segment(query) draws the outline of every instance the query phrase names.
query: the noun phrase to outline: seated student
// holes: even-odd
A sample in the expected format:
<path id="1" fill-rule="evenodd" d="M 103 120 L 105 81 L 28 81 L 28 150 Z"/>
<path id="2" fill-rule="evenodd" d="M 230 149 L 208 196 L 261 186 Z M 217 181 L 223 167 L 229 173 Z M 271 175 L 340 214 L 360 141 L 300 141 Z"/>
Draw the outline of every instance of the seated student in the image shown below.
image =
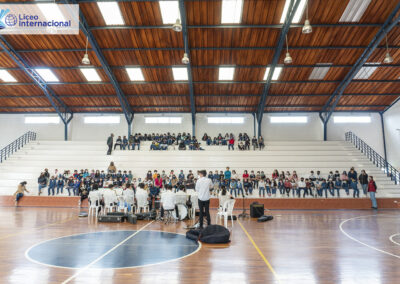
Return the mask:
<path id="1" fill-rule="evenodd" d="M 292 187 L 292 185 L 288 178 L 286 178 L 284 184 L 285 191 L 287 195 L 288 198 Z"/>
<path id="2" fill-rule="evenodd" d="M 259 150 L 263 150 L 265 146 L 263 137 L 261 136 L 260 135 L 258 140 Z"/>
<path id="3" fill-rule="evenodd" d="M 219 202 L 219 208 L 222 208 L 225 202 L 230 200 L 233 199 L 234 199 L 232 195 L 228 194 L 228 193 L 225 186 L 223 186 L 221 190 L 221 191 L 218 196 Z"/>
<path id="4" fill-rule="evenodd" d="M 119 137 L 117 138 L 115 143 L 114 146 L 114 151 L 118 145 L 121 151 L 122 148 L 122 144 L 123 145 L 122 141 L 121 136 L 117 136 Z"/>
<path id="5" fill-rule="evenodd" d="M 186 150 L 186 143 L 185 145 L 184 141 L 182 141 L 179 143 L 178 150 Z"/>
<path id="6" fill-rule="evenodd" d="M 266 191 L 268 196 L 271 196 L 271 180 L 268 178 L 266 178 L 265 181 Z"/>
<path id="7" fill-rule="evenodd" d="M 167 150 L 168 148 L 168 143 L 166 138 L 162 138 L 164 139 L 161 139 L 160 144 L 160 150 Z"/>
<path id="8" fill-rule="evenodd" d="M 208 146 L 212 145 L 213 142 L 210 136 L 208 136 L 206 142 L 206 143 Z"/>
<path id="9" fill-rule="evenodd" d="M 241 192 L 242 196 L 244 196 L 243 187 L 244 189 L 244 183 L 243 185 L 241 181 L 239 178 L 236 182 L 237 192 L 238 190 L 238 193 L 239 197 Z M 248 180 L 246 183 L 246 187 L 248 183 L 249 184 Z"/>
<path id="10" fill-rule="evenodd" d="M 39 177 L 38 180 L 38 194 L 40 197 L 43 187 L 44 189 L 47 185 L 47 180 L 43 172 L 42 172 Z"/>
<path id="11" fill-rule="evenodd" d="M 340 175 L 338 170 L 336 170 L 334 176 L 334 180 L 337 181 L 335 180 L 340 180 Z"/>
<path id="12" fill-rule="evenodd" d="M 132 150 L 131 149 L 133 150 L 134 146 L 134 139 L 133 135 L 130 135 L 128 141 L 128 150 Z"/>
<path id="13" fill-rule="evenodd" d="M 276 197 L 277 189 L 277 184 L 276 179 L 272 179 L 271 182 L 271 194 L 274 196 L 272 197 Z"/>
<path id="14" fill-rule="evenodd" d="M 179 213 L 178 209 L 176 205 L 176 197 L 175 193 L 172 192 L 172 188 L 171 186 L 167 186 L 166 189 L 166 191 L 161 194 L 161 218 L 165 217 L 164 216 L 164 211 L 167 210 L 174 210 L 175 208 L 176 216 L 179 220 Z"/>
<path id="15" fill-rule="evenodd" d="M 234 191 L 235 197 L 237 197 L 237 185 L 236 180 L 232 179 L 230 183 L 230 193 L 232 196 Z"/>
<path id="16" fill-rule="evenodd" d="M 262 193 L 262 197 L 265 197 L 265 192 L 266 184 L 265 179 L 261 179 L 259 182 L 258 187 L 259 193 L 259 197 L 261 197 L 261 193 Z"/>
<path id="17" fill-rule="evenodd" d="M 150 150 L 160 150 L 160 147 L 158 142 L 153 141 L 151 145 L 150 146 Z"/>
<path id="18" fill-rule="evenodd" d="M 299 180 L 298 185 L 297 196 L 300 197 L 301 193 L 302 190 L 304 192 L 303 195 L 304 197 L 305 195 L 306 190 L 307 192 L 307 187 L 306 183 L 308 180 L 307 178 L 305 181 L 304 177 L 301 177 L 300 182 Z"/>
<path id="19" fill-rule="evenodd" d="M 314 182 L 315 180 L 316 182 L 317 178 L 314 174 L 314 171 L 311 171 L 310 173 L 309 180 Z"/>
<path id="20" fill-rule="evenodd" d="M 207 141 L 208 137 L 207 133 L 204 133 L 203 138 L 202 136 L 202 141 Z"/>
<path id="21" fill-rule="evenodd" d="M 126 150 L 127 147 L 129 142 L 128 141 L 127 137 L 125 136 L 123 136 L 122 143 L 122 149 L 125 150 Z"/>
<path id="22" fill-rule="evenodd" d="M 247 181 L 243 183 L 243 185 L 246 195 L 250 195 L 248 194 L 252 195 L 253 189 L 252 184 L 248 179 Z"/>
<path id="23" fill-rule="evenodd" d="M 243 142 L 240 142 L 238 145 L 239 150 L 243 151 L 244 149 L 245 151 L 245 144 L 244 146 Z"/>
<path id="24" fill-rule="evenodd" d="M 78 179 L 77 178 L 74 182 L 73 189 L 73 195 L 75 196 L 79 195 L 80 184 L 81 184 L 80 180 Z"/>
<path id="25" fill-rule="evenodd" d="M 335 193 L 334 195 L 334 184 L 333 180 L 329 179 L 328 178 L 327 183 L 328 190 L 331 196 L 334 197 Z"/>
<path id="26" fill-rule="evenodd" d="M 290 180 L 292 187 L 292 197 L 296 197 L 295 196 L 297 193 L 297 182 L 293 179 Z"/>
<path id="27" fill-rule="evenodd" d="M 52 176 L 49 182 L 48 191 L 48 195 L 49 197 L 52 193 L 53 197 L 55 194 L 56 180 L 54 176 Z"/>
<path id="28" fill-rule="evenodd" d="M 326 181 L 326 179 L 323 179 L 321 183 L 321 192 L 320 196 L 322 196 L 323 191 L 325 195 L 325 198 L 328 198 L 328 185 Z"/>
<path id="29" fill-rule="evenodd" d="M 335 179 L 334 182 L 334 189 L 337 190 L 338 196 L 339 198 L 339 192 L 342 186 L 342 183 L 340 179 Z"/>
<path id="30" fill-rule="evenodd" d="M 115 174 L 117 170 L 116 165 L 115 167 L 114 162 L 110 162 L 110 164 L 108 168 L 108 174 Z"/>
<path id="31" fill-rule="evenodd" d="M 278 188 L 281 196 L 285 194 L 285 191 L 284 184 L 283 180 L 279 178 L 278 183 Z"/>
<path id="32" fill-rule="evenodd" d="M 140 141 L 141 143 L 139 135 L 136 134 L 133 138 L 133 149 L 134 151 L 137 145 L 137 149 L 140 150 Z"/>
<path id="33" fill-rule="evenodd" d="M 330 180 L 334 181 L 335 180 L 334 176 L 333 171 L 330 171 L 328 175 L 327 181 L 328 180 L 329 181 Z"/>
<path id="34" fill-rule="evenodd" d="M 57 190 L 57 196 L 59 193 L 63 194 L 64 182 L 65 184 L 63 176 L 59 176 L 56 182 Z"/>
<path id="35" fill-rule="evenodd" d="M 228 143 L 229 143 L 228 148 L 229 151 L 231 149 L 234 150 L 234 146 L 235 140 L 232 134 L 229 138 Z"/>
<path id="36" fill-rule="evenodd" d="M 178 188 L 178 177 L 177 179 L 176 175 L 172 175 L 171 180 L 170 178 L 170 183 L 174 191 L 176 192 Z"/>
<path id="37" fill-rule="evenodd" d="M 256 137 L 254 136 L 253 135 L 252 142 L 253 149 L 254 151 L 257 147 L 258 149 L 258 141 Z"/>
<path id="38" fill-rule="evenodd" d="M 15 206 L 18 206 L 18 201 L 24 196 L 24 192 L 30 193 L 29 192 L 26 188 L 27 181 L 24 181 L 19 184 L 17 189 L 15 193 L 14 192 L 15 202 Z"/>
<path id="39" fill-rule="evenodd" d="M 244 149 L 246 150 L 250 150 L 250 141 L 249 137 L 246 137 L 245 140 Z"/>

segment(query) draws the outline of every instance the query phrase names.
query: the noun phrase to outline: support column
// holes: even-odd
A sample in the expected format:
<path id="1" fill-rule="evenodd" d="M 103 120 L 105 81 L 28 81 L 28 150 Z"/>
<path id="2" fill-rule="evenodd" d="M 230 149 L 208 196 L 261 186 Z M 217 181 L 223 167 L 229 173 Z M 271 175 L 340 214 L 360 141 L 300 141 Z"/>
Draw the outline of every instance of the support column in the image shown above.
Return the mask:
<path id="1" fill-rule="evenodd" d="M 384 122 L 383 112 L 380 112 L 381 123 L 382 133 L 383 144 L 384 152 L 385 166 L 387 175 L 389 175 L 388 166 L 388 161 L 386 147 L 385 129 Z"/>
<path id="2" fill-rule="evenodd" d="M 254 135 L 252 136 L 256 136 L 257 132 L 256 134 L 256 114 L 254 113 L 252 113 L 253 117 L 253 133 Z"/>
<path id="3" fill-rule="evenodd" d="M 196 125 L 196 119 L 195 115 L 196 114 L 192 115 L 192 136 L 196 136 L 196 133 L 195 135 L 196 131 L 195 131 Z"/>
<path id="4" fill-rule="evenodd" d="M 262 136 L 261 125 L 262 127 L 262 123 L 259 119 L 258 122 L 258 134 L 257 138 L 260 136 Z"/>
<path id="5" fill-rule="evenodd" d="M 326 121 L 327 122 L 323 122 L 324 130 L 324 141 L 327 141 L 327 126 L 328 122 Z"/>
<path id="6" fill-rule="evenodd" d="M 69 118 L 67 120 L 63 120 L 64 126 L 64 140 L 67 141 L 68 141 L 68 126 L 73 117 L 73 114 L 71 114 Z"/>
<path id="7" fill-rule="evenodd" d="M 130 136 L 131 136 L 132 132 L 132 120 L 131 122 L 127 122 L 128 124 L 128 140 Z"/>

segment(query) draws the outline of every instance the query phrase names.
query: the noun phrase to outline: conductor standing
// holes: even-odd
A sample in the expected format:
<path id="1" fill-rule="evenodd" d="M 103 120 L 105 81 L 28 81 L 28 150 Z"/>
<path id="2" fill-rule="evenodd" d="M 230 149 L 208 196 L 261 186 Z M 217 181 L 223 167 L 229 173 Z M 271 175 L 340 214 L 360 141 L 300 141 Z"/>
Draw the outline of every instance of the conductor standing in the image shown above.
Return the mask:
<path id="1" fill-rule="evenodd" d="M 107 142 L 108 149 L 107 154 L 107 155 L 111 155 L 113 144 L 113 140 L 114 134 L 112 134 L 108 137 Z"/>
<path id="2" fill-rule="evenodd" d="M 210 199 L 210 191 L 213 187 L 212 182 L 209 178 L 206 177 L 207 173 L 206 170 L 203 170 L 199 171 L 200 178 L 197 180 L 195 188 L 197 193 L 198 193 L 198 203 L 200 212 L 199 215 L 199 219 L 200 229 L 204 228 L 203 227 L 203 219 L 204 215 L 206 216 L 207 220 L 207 225 L 211 225 L 211 220 L 209 211 Z"/>

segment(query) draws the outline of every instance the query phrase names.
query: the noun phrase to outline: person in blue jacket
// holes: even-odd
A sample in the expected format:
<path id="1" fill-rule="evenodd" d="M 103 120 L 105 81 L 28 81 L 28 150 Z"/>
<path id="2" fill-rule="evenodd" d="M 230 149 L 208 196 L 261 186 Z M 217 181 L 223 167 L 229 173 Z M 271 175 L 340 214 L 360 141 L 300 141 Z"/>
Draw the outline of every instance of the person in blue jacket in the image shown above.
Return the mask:
<path id="1" fill-rule="evenodd" d="M 354 167 L 352 167 L 349 172 L 348 174 L 348 178 L 350 183 L 350 186 L 353 190 L 353 198 L 358 197 L 359 197 L 358 182 L 358 177 L 357 173 L 354 169 Z"/>
<path id="2" fill-rule="evenodd" d="M 59 176 L 57 180 L 57 184 L 56 182 L 57 188 L 57 196 L 61 191 L 61 195 L 63 193 L 64 183 L 64 178 L 61 176 Z"/>
<path id="3" fill-rule="evenodd" d="M 56 180 L 54 176 L 53 175 L 49 181 L 48 192 L 48 196 L 52 195 L 51 194 L 52 192 L 53 197 L 55 193 L 56 181 Z"/>
<path id="4" fill-rule="evenodd" d="M 79 194 L 80 182 L 81 181 L 77 179 L 77 180 L 74 181 L 73 192 L 74 196 L 80 195 Z"/>

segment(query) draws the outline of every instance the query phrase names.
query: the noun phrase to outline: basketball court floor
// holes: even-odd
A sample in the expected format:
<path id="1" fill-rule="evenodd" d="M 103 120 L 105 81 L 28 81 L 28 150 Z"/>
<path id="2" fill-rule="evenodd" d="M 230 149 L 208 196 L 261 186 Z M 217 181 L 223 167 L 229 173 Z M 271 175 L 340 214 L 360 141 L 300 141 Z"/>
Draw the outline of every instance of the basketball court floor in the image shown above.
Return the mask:
<path id="1" fill-rule="evenodd" d="M 127 223 L 117 224 L 97 223 L 94 218 L 78 218 L 79 209 L 61 208 L 4 208 L 0 209 L 0 246 L 1 254 L 0 283 L 213 283 L 350 283 L 376 284 L 381 283 L 397 283 L 400 278 L 400 212 L 393 210 L 380 210 L 376 212 L 365 210 L 329 210 L 319 211 L 303 210 L 269 211 L 275 220 L 265 223 L 258 223 L 253 219 L 234 221 L 231 236 L 231 243 L 227 245 L 207 245 L 188 240 L 184 237 L 185 227 L 193 221 L 165 225 L 157 221 L 140 221 L 135 225 Z"/>

